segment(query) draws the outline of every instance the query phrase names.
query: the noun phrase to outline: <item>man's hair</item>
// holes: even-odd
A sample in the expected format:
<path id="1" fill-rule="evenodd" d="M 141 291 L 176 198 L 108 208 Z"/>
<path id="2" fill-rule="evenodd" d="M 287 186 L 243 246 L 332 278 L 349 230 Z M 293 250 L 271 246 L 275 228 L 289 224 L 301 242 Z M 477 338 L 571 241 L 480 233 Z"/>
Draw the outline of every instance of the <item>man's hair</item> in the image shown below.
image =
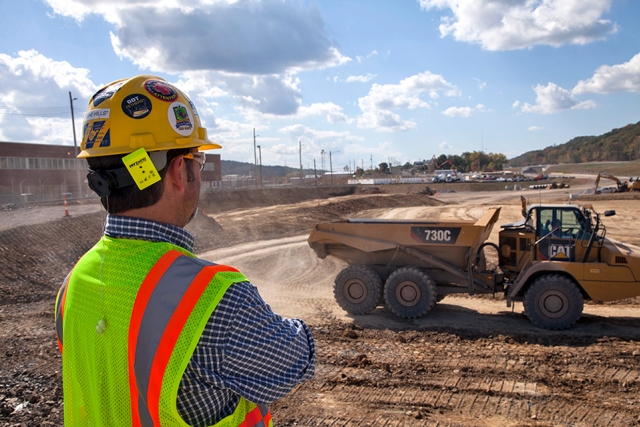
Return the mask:
<path id="1" fill-rule="evenodd" d="M 165 166 L 159 173 L 161 180 L 142 190 L 135 185 L 114 189 L 109 196 L 101 197 L 101 202 L 109 214 L 118 214 L 133 209 L 137 209 L 152 206 L 158 202 L 163 194 L 164 186 L 164 179 L 168 168 L 173 160 L 177 157 L 188 153 L 192 150 L 188 148 L 174 149 L 166 151 L 167 161 Z M 122 155 L 104 156 L 87 158 L 90 169 L 95 171 L 100 170 L 107 170 L 125 167 L 122 158 L 128 154 L 122 154 Z M 195 180 L 195 174 L 189 166 L 187 169 L 187 177 L 189 182 Z"/>

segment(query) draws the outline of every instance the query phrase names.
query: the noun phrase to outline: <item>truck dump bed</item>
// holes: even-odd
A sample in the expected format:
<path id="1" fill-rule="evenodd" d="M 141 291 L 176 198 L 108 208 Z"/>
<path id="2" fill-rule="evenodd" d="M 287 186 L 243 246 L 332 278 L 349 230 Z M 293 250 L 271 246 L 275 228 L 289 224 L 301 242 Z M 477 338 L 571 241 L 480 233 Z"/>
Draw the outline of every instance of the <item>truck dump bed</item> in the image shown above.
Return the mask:
<path id="1" fill-rule="evenodd" d="M 489 236 L 495 223 L 499 219 L 500 208 L 492 208 L 484 216 L 477 220 L 425 221 L 402 221 L 367 219 L 352 219 L 315 224 L 307 242 L 320 258 L 330 255 L 340 259 L 351 265 L 365 265 L 390 267 L 411 265 L 420 268 L 440 268 L 441 274 L 436 271 L 432 273 L 436 282 L 459 282 L 459 279 L 452 279 L 451 272 L 437 264 L 438 261 L 462 272 L 466 270 L 470 257 L 474 255 Z"/>

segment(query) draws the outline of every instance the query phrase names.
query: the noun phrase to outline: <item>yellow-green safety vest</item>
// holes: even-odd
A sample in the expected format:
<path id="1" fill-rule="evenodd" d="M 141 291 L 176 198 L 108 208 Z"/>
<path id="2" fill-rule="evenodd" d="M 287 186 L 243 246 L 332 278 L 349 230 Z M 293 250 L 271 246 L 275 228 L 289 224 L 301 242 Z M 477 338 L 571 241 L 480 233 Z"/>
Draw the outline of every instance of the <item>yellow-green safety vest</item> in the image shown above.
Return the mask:
<path id="1" fill-rule="evenodd" d="M 104 237 L 83 256 L 64 281 L 56 300 L 56 328 L 63 364 L 64 411 L 65 425 L 78 426 L 188 427 L 178 413 L 176 403 L 180 381 L 209 318 L 229 286 L 248 279 L 234 268 L 201 260 L 189 252 L 173 244 Z M 215 427 L 269 427 L 273 424 L 267 406 L 254 404 L 241 397 L 233 413 L 217 423 Z"/>

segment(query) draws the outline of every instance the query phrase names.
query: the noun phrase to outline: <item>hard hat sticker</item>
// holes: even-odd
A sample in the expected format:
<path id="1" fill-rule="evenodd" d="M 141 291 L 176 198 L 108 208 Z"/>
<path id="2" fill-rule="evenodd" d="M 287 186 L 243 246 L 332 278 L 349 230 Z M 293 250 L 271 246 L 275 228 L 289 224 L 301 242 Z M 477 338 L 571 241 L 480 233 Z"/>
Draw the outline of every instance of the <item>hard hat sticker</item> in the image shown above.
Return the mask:
<path id="1" fill-rule="evenodd" d="M 178 94 L 176 90 L 171 86 L 163 81 L 155 80 L 147 80 L 144 84 L 145 89 L 154 97 L 163 101 L 170 102 L 174 101 L 178 98 Z"/>
<path id="2" fill-rule="evenodd" d="M 199 117 L 199 114 L 194 103 L 185 95 L 185 97 L 187 100 L 195 117 Z"/>
<path id="3" fill-rule="evenodd" d="M 194 121 L 190 108 L 180 102 L 174 102 L 169 106 L 168 113 L 168 120 L 176 132 L 183 136 L 190 136 L 194 127 L 193 125 Z"/>
<path id="4" fill-rule="evenodd" d="M 109 125 L 108 121 L 102 120 L 104 121 L 96 121 L 89 123 L 85 123 L 85 127 L 83 133 L 83 144 L 85 149 L 93 148 L 96 143 L 101 147 L 110 146 Z"/>
<path id="5" fill-rule="evenodd" d="M 108 119 L 110 115 L 110 109 L 96 109 L 94 110 L 88 110 L 85 116 L 85 121 L 95 120 L 102 119 Z"/>
<path id="6" fill-rule="evenodd" d="M 123 162 L 139 189 L 142 190 L 161 180 L 160 174 L 155 167 L 148 154 L 144 148 L 141 148 L 122 158 Z"/>
<path id="7" fill-rule="evenodd" d="M 104 101 L 112 97 L 122 86 L 125 82 L 119 82 L 105 88 L 101 90 L 93 96 L 93 106 L 96 107 Z"/>
<path id="8" fill-rule="evenodd" d="M 122 102 L 122 109 L 125 114 L 130 117 L 136 119 L 141 119 L 148 116 L 152 109 L 152 103 L 150 99 L 144 95 L 140 94 L 133 94 L 124 98 Z"/>

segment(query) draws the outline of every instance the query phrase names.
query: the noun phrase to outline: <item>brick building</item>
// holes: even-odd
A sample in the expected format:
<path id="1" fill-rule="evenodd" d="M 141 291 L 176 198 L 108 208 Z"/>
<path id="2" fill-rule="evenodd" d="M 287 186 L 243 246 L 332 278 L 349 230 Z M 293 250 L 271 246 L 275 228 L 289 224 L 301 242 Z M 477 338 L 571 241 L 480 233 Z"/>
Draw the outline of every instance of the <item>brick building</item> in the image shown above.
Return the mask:
<path id="1" fill-rule="evenodd" d="M 88 188 L 86 180 L 87 162 L 83 159 L 77 159 L 75 150 L 73 146 L 5 142 L 0 142 L 0 204 L 13 203 L 36 202 L 59 200 L 66 194 L 68 199 L 82 197 L 98 197 Z M 201 174 L 203 190 L 219 187 L 222 180 L 220 154 L 207 154 L 205 167 Z"/>

